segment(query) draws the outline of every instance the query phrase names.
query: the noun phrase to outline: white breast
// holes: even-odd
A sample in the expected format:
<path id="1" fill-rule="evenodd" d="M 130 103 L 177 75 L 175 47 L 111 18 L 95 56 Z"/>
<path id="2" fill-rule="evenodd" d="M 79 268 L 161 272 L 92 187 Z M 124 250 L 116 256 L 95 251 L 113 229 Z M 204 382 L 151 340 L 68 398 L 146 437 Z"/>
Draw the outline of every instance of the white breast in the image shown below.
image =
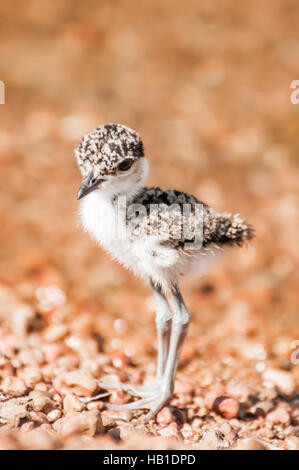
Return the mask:
<path id="1" fill-rule="evenodd" d="M 120 248 L 121 251 L 125 251 L 124 243 L 128 243 L 125 230 L 125 224 L 122 220 L 119 213 L 112 203 L 111 200 L 98 191 L 94 191 L 84 198 L 80 206 L 80 212 L 82 223 L 84 228 L 102 247 L 108 251 L 115 257 Z"/>
<path id="2" fill-rule="evenodd" d="M 94 191 L 85 197 L 82 201 L 80 207 L 80 215 L 84 229 L 107 251 L 116 259 L 127 268 L 131 270 L 137 275 L 148 280 L 152 279 L 157 282 L 165 284 L 167 276 L 166 272 L 176 265 L 178 261 L 178 252 L 174 249 L 161 247 L 157 241 L 153 239 L 136 240 L 131 238 L 126 225 L 124 214 L 118 206 L 113 205 L 111 201 L 98 191 Z"/>

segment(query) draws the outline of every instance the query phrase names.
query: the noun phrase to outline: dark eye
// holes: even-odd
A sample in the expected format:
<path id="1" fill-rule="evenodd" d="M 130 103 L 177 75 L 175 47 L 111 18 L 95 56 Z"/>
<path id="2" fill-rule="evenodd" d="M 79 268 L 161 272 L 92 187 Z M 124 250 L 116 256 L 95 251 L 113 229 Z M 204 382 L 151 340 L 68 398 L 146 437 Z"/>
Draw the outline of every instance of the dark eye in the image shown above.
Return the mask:
<path id="1" fill-rule="evenodd" d="M 128 158 L 128 159 L 123 160 L 118 166 L 118 170 L 121 171 L 126 171 L 130 169 L 133 163 L 133 160 Z"/>

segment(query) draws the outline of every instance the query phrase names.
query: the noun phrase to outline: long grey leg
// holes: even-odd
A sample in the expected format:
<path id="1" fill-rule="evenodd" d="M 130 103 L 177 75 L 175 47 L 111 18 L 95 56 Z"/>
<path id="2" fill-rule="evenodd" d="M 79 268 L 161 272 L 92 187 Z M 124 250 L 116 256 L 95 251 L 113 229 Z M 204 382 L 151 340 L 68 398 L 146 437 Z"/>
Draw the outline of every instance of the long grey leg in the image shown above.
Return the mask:
<path id="1" fill-rule="evenodd" d="M 162 380 L 166 365 L 168 353 L 169 341 L 171 325 L 171 321 L 172 313 L 166 297 L 162 292 L 161 288 L 157 286 L 152 285 L 154 295 L 156 303 L 156 324 L 158 340 L 158 348 L 157 371 L 157 384 L 159 384 Z"/>
<path id="2" fill-rule="evenodd" d="M 146 398 L 134 402 L 121 405 L 114 405 L 106 404 L 107 408 L 116 410 L 131 409 L 147 409 L 151 410 L 147 414 L 144 419 L 147 420 L 153 417 L 159 411 L 172 395 L 174 387 L 175 376 L 178 363 L 183 342 L 187 332 L 190 316 L 180 292 L 178 288 L 172 288 L 172 295 L 174 306 L 174 314 L 172 320 L 172 325 L 168 355 L 166 361 L 167 349 L 167 333 L 169 336 L 169 326 L 166 324 L 170 322 L 169 317 L 170 308 L 164 295 L 159 290 L 155 289 L 155 296 L 158 302 L 157 309 L 157 325 L 159 340 L 158 365 L 158 375 L 162 373 L 162 379 L 157 388 Z"/>
<path id="3" fill-rule="evenodd" d="M 152 283 L 152 287 L 156 305 L 156 325 L 158 340 L 158 356 L 157 361 L 156 384 L 155 389 L 148 389 L 145 387 L 135 387 L 131 385 L 120 383 L 106 383 L 99 380 L 98 383 L 102 389 L 117 389 L 127 391 L 134 396 L 148 397 L 154 395 L 162 382 L 167 360 L 171 325 L 172 312 L 166 297 L 160 286 L 156 286 Z M 80 399 L 85 402 L 89 402 L 98 398 L 98 396 L 94 397 Z M 129 409 L 128 407 L 134 405 L 129 403 L 125 409 Z M 113 406 L 115 410 L 117 406 Z"/>
<path id="4" fill-rule="evenodd" d="M 171 396 L 173 392 L 176 372 L 179 359 L 182 347 L 187 331 L 190 320 L 190 315 L 185 304 L 178 288 L 176 287 L 171 292 L 174 305 L 174 314 L 172 320 L 172 325 L 169 349 L 167 360 L 161 384 L 159 388 L 159 394 L 149 405 L 150 410 L 145 417 L 146 420 L 152 418 L 163 406 Z M 140 403 L 140 406 L 146 407 L 148 403 Z M 136 401 L 135 406 L 139 403 Z"/>
<path id="5" fill-rule="evenodd" d="M 174 382 L 178 363 L 182 347 L 187 331 L 190 320 L 190 315 L 184 302 L 181 294 L 178 288 L 174 288 L 172 291 L 172 297 L 174 304 L 174 315 L 172 321 L 172 327 L 169 352 L 163 380 L 163 390 L 167 393 L 173 393 Z"/>

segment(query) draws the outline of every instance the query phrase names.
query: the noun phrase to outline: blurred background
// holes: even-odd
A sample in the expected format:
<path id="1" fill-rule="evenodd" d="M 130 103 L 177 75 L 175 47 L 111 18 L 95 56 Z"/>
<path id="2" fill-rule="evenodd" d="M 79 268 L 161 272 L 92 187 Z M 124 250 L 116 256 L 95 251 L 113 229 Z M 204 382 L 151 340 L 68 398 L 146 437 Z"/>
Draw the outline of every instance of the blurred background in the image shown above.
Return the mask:
<path id="1" fill-rule="evenodd" d="M 23 325 L 22 333 L 47 342 L 46 332 L 55 325 L 68 325 L 57 341 L 64 341 L 63 347 L 73 349 L 70 339 L 80 333 L 71 326 L 81 317 L 92 329 L 91 337 L 97 342 L 99 352 L 134 363 L 154 367 L 156 343 L 153 306 L 150 289 L 104 254 L 79 226 L 76 195 L 81 180 L 72 151 L 83 134 L 104 123 L 114 122 L 126 124 L 140 132 L 151 167 L 149 185 L 180 189 L 193 194 L 219 211 L 240 212 L 256 231 L 256 237 L 248 248 L 232 250 L 204 277 L 186 285 L 184 291 L 193 318 L 188 339 L 184 348 L 181 370 L 208 385 L 225 379 L 222 374 L 245 376 L 256 385 L 267 366 L 298 373 L 297 365 L 291 363 L 292 341 L 299 339 L 298 316 L 298 168 L 299 106 L 291 103 L 291 81 L 298 79 L 299 36 L 298 29 L 299 6 L 297 0 L 285 0 L 236 2 L 232 1 L 161 0 L 49 1 L 29 0 L 25 2 L 2 2 L 0 10 L 0 78 L 5 84 L 5 104 L 0 106 L 1 229 L 0 234 L 1 320 L 3 329 L 10 327 L 17 336 L 16 323 Z M 30 315 L 16 314 L 16 306 L 32 309 Z"/>

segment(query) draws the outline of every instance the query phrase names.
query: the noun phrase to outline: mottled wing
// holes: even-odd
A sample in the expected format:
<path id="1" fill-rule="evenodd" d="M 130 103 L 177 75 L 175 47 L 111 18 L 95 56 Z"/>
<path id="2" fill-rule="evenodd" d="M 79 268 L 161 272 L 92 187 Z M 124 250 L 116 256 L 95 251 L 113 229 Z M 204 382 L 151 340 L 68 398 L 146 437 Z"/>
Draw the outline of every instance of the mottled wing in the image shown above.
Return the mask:
<path id="1" fill-rule="evenodd" d="M 158 188 L 144 188 L 135 198 L 132 205 L 128 208 L 127 221 L 133 238 L 145 239 L 152 236 L 162 244 L 189 251 L 197 250 L 210 245 L 217 246 L 228 245 L 241 245 L 246 240 L 252 238 L 252 231 L 239 216 L 225 213 L 219 213 L 194 197 L 185 193 L 174 190 L 165 190 Z"/>

